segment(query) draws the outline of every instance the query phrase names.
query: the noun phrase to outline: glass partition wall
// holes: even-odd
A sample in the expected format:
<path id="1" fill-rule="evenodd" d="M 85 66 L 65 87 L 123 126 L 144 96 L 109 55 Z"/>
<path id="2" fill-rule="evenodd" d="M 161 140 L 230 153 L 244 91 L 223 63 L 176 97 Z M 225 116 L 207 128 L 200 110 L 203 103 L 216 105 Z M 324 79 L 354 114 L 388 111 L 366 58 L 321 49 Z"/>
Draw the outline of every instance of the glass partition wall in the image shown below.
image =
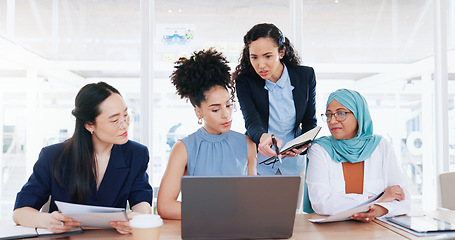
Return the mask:
<path id="1" fill-rule="evenodd" d="M 173 144 L 199 127 L 191 104 L 179 98 L 169 80 L 174 61 L 195 51 L 212 47 L 224 53 L 230 62 L 231 69 L 235 69 L 243 44 L 243 35 L 254 25 L 261 22 L 275 23 L 296 47 L 304 65 L 313 66 L 317 76 L 317 115 L 323 114 L 328 94 L 339 88 L 356 89 L 366 97 L 373 117 L 375 133 L 382 135 L 392 143 L 408 182 L 414 203 L 413 208 L 421 208 L 424 174 L 423 167 L 425 160 L 427 165 L 435 164 L 435 149 L 433 145 L 434 116 L 434 13 L 432 0 L 407 1 L 333 0 L 328 1 L 262 0 L 246 1 L 160 0 L 150 1 L 154 7 L 148 16 L 141 15 L 141 0 L 106 1 L 102 0 L 88 1 L 53 0 L 33 1 L 0 0 L 0 133 L 3 150 L 0 154 L 0 218 L 10 218 L 16 194 L 27 179 L 42 147 L 65 140 L 73 134 L 74 118 L 71 114 L 75 95 L 80 87 L 90 82 L 106 81 L 120 90 L 129 105 L 136 113 L 130 132 L 131 139 L 141 142 L 141 125 L 148 124 L 154 136 L 149 147 L 151 158 L 149 171 L 151 184 L 158 189 Z M 141 18 L 150 17 L 153 21 L 151 57 L 153 92 L 149 93 L 152 100 L 153 114 L 150 123 L 142 123 L 144 101 L 141 97 L 141 54 L 149 54 L 141 50 Z M 454 170 L 454 103 L 455 89 L 452 83 L 455 77 L 454 61 L 455 41 L 455 7 L 453 1 L 447 1 L 448 97 L 450 168 Z M 239 109 L 234 115 L 232 130 L 245 132 L 243 118 Z M 326 126 L 318 117 L 318 125 L 323 127 L 321 135 L 330 134 Z M 432 195 L 426 197 L 435 205 L 438 198 Z"/>
<path id="2" fill-rule="evenodd" d="M 42 147 L 66 140 L 73 134 L 75 120 L 71 113 L 77 91 L 84 85 L 90 82 L 105 81 L 117 88 L 122 94 L 130 108 L 137 111 L 140 105 L 140 83 L 139 79 L 140 65 L 140 0 L 116 1 L 65 1 L 55 0 L 33 1 L 20 1 L 0 0 L 0 136 L 0 140 L 3 150 L 0 154 L 1 169 L 0 174 L 0 215 L 2 219 L 10 218 L 17 193 L 30 175 Z M 139 142 L 139 126 L 140 112 L 130 127 L 129 137 Z"/>

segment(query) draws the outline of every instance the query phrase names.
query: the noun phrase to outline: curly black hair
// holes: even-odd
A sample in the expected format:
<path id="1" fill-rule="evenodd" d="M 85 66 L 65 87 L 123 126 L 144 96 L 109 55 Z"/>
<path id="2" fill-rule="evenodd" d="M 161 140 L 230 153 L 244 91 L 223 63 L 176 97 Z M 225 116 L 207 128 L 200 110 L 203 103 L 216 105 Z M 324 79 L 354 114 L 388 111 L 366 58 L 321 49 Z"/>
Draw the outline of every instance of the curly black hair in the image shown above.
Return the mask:
<path id="1" fill-rule="evenodd" d="M 239 61 L 241 62 L 237 65 L 233 74 L 233 80 L 237 79 L 240 75 L 247 74 L 255 74 L 255 71 L 252 66 L 250 62 L 250 56 L 249 47 L 251 42 L 255 41 L 260 38 L 268 38 L 272 39 L 277 46 L 279 51 L 285 49 L 285 53 L 281 61 L 283 63 L 287 66 L 290 67 L 296 66 L 300 64 L 300 59 L 297 53 L 294 49 L 288 38 L 284 37 L 280 29 L 273 24 L 269 23 L 262 23 L 254 26 L 247 32 L 243 39 L 244 43 L 244 47 L 241 55 Z"/>
<path id="2" fill-rule="evenodd" d="M 230 74 L 230 68 L 226 59 L 222 54 L 211 48 L 208 50 L 204 50 L 197 52 L 195 51 L 190 58 L 182 57 L 177 61 L 175 63 L 175 70 L 170 76 L 172 84 L 176 87 L 177 91 L 181 98 L 188 98 L 193 106 L 197 106 L 200 107 L 201 102 L 206 100 L 205 93 L 215 86 L 221 86 L 230 91 L 232 98 L 234 95 L 234 86 Z"/>

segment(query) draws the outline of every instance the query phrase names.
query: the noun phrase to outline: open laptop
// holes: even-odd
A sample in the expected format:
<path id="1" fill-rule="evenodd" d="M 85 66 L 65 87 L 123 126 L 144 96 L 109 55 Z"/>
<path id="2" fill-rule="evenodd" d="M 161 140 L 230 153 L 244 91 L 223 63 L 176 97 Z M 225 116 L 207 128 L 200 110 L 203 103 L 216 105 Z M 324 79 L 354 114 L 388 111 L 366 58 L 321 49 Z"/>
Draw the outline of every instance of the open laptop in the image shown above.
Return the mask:
<path id="1" fill-rule="evenodd" d="M 301 176 L 203 176 L 183 176 L 181 185 L 182 197 L 182 239 L 241 239 L 274 238 L 288 238 L 292 237 Z"/>

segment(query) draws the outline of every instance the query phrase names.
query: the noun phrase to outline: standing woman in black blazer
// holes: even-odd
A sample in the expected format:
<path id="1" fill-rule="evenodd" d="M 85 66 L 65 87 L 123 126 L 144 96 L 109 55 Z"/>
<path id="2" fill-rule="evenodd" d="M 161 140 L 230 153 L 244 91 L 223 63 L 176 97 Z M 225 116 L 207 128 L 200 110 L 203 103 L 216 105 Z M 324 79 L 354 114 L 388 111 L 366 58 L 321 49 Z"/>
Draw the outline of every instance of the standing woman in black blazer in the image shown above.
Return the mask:
<path id="1" fill-rule="evenodd" d="M 271 175 L 275 174 L 294 175 L 298 174 L 304 169 L 304 156 L 301 155 L 306 146 L 286 152 L 283 156 L 283 161 L 268 165 L 259 163 L 271 156 L 277 156 L 273 148 L 272 133 L 276 137 L 278 147 L 316 126 L 315 107 L 315 89 L 316 83 L 314 71 L 311 67 L 299 66 L 300 60 L 289 41 L 274 24 L 261 23 L 251 28 L 244 37 L 244 48 L 240 60 L 240 64 L 236 67 L 233 77 L 236 85 L 237 95 L 245 122 L 247 134 L 258 146 L 258 173 L 262 175 Z"/>

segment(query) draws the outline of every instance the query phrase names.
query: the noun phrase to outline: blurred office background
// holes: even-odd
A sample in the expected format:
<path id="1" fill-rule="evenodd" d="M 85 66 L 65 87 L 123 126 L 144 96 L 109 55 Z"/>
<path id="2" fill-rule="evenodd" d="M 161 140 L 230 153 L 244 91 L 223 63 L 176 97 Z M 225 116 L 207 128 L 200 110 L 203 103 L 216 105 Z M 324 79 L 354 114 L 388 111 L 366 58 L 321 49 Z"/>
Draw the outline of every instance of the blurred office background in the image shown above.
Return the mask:
<path id="1" fill-rule="evenodd" d="M 240 0 L 0 0 L 0 146 L 0 219 L 10 218 L 16 194 L 28 178 L 41 148 L 65 140 L 72 135 L 74 119 L 71 113 L 77 91 L 86 83 L 104 81 L 117 87 L 136 114 L 130 128 L 130 138 L 148 146 L 150 151 L 150 183 L 158 188 L 172 145 L 180 138 L 196 130 L 199 126 L 190 103 L 179 98 L 169 80 L 174 62 L 181 56 L 188 56 L 194 51 L 212 47 L 224 53 L 235 69 L 243 44 L 242 39 L 247 30 L 257 23 L 268 22 L 276 24 L 295 46 L 305 65 L 314 67 L 317 77 L 317 105 L 318 125 L 323 127 L 322 136 L 330 133 L 319 115 L 324 112 L 328 94 L 339 88 L 357 89 L 367 98 L 373 118 L 375 131 L 393 143 L 396 155 L 407 178 L 415 209 L 432 209 L 437 207 L 437 174 L 455 170 L 455 0 Z M 234 115 L 233 130 L 244 132 L 242 113 L 238 111 Z"/>

